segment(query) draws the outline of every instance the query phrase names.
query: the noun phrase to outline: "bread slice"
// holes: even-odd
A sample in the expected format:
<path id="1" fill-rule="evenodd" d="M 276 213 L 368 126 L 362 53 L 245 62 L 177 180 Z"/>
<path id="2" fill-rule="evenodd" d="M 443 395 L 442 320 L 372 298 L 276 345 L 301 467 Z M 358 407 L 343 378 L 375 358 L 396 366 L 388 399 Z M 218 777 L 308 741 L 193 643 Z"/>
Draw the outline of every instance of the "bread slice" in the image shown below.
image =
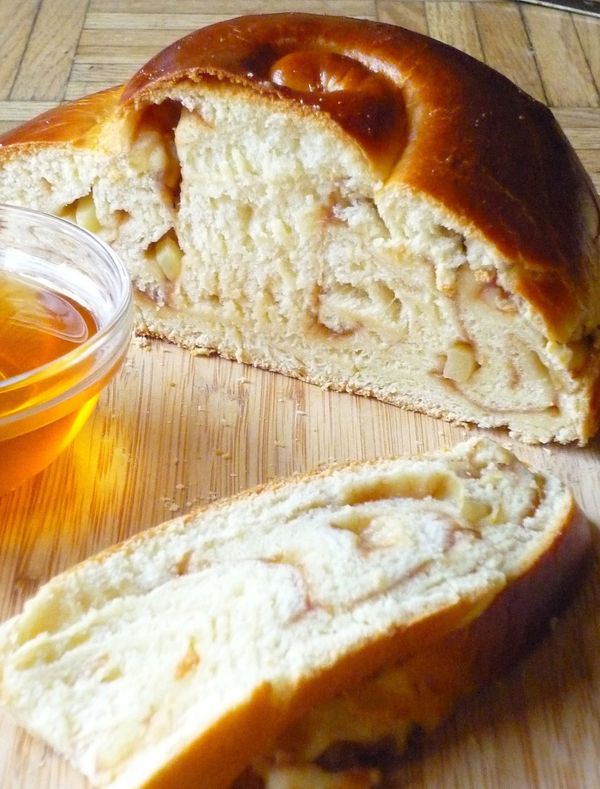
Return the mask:
<path id="1" fill-rule="evenodd" d="M 39 208 L 81 223 L 111 243 L 127 263 L 137 294 L 138 330 L 201 352 L 219 354 L 329 387 L 355 392 L 437 416 L 493 427 L 506 425 L 525 441 L 585 442 L 597 429 L 599 416 L 600 212 L 592 183 L 549 111 L 490 68 L 443 44 L 394 26 L 353 19 L 295 13 L 236 18 L 195 32 L 150 60 L 128 84 L 51 111 L 0 137 L 0 201 Z"/>
<path id="2" fill-rule="evenodd" d="M 340 738 L 364 744 L 395 733 L 399 747 L 413 722 L 429 729 L 445 716 L 457 698 L 510 664 L 564 599 L 566 588 L 579 572 L 591 538 L 587 524 L 576 512 L 570 494 L 554 476 L 531 471 L 507 450 L 485 439 L 473 439 L 450 450 L 415 459 L 383 460 L 334 468 L 269 486 L 212 505 L 148 531 L 65 572 L 41 588 L 20 614 L 0 627 L 0 699 L 24 727 L 47 742 L 99 786 L 215 789 L 226 787 L 248 768 L 278 785 L 302 768 L 314 777 Z M 361 715 L 364 731 L 344 720 L 349 709 Z M 438 693 L 422 691 L 430 677 L 437 677 Z"/>

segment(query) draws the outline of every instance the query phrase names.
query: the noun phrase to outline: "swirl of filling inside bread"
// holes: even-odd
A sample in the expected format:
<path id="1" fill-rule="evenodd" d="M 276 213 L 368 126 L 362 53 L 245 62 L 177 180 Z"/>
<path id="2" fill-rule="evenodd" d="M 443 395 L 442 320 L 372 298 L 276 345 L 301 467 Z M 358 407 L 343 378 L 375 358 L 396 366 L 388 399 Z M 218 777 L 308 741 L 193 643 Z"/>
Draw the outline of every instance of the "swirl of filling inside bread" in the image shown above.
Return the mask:
<path id="1" fill-rule="evenodd" d="M 385 460 L 331 469 L 218 503 L 138 537 L 79 566 L 48 583 L 0 633 L 0 696 L 21 722 L 67 756 L 100 785 L 141 786 L 154 774 L 155 786 L 186 786 L 178 761 L 201 789 L 225 788 L 247 767 L 282 781 L 305 768 L 315 781 L 318 771 L 349 767 L 342 743 L 354 743 L 359 753 L 390 736 L 401 750 L 411 725 L 433 728 L 449 711 L 458 698 L 511 663 L 553 612 L 580 568 L 589 543 L 589 527 L 575 515 L 571 494 L 552 476 L 531 471 L 508 451 L 484 440 L 472 440 L 447 453 L 411 460 Z M 161 771 L 174 763 L 169 782 Z"/>

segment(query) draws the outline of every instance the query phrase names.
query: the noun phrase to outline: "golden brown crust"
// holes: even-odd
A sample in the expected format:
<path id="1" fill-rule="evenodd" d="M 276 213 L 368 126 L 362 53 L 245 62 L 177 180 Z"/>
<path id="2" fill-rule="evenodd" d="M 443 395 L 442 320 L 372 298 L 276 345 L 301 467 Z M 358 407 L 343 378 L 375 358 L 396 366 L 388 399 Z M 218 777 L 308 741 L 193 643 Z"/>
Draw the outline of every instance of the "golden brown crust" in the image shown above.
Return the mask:
<path id="1" fill-rule="evenodd" d="M 512 666 L 547 630 L 552 616 L 557 613 L 567 602 L 581 576 L 583 566 L 590 556 L 591 532 L 589 523 L 583 514 L 573 505 L 563 524 L 563 528 L 545 552 L 539 556 L 527 572 L 514 582 L 509 584 L 482 616 L 475 620 L 469 628 L 474 664 L 474 676 L 478 685 L 488 682 Z"/>
<path id="2" fill-rule="evenodd" d="M 93 148 L 104 122 L 114 113 L 117 104 L 123 110 L 148 103 L 170 87 L 197 82 L 231 81 L 332 119 L 359 144 L 377 174 L 386 178 L 386 189 L 406 188 L 429 196 L 464 225 L 493 244 L 510 263 L 510 286 L 534 307 L 544 321 L 549 339 L 565 343 L 590 333 L 600 324 L 600 206 L 589 178 L 549 110 L 520 91 L 504 77 L 474 59 L 446 45 L 402 28 L 356 19 L 299 14 L 245 16 L 195 31 L 152 58 L 125 86 L 104 91 L 50 111 L 0 137 L 0 157 L 11 156 L 11 147 L 68 142 Z"/>
<path id="3" fill-rule="evenodd" d="M 37 144 L 80 143 L 84 146 L 92 147 L 96 143 L 101 124 L 111 116 L 117 107 L 123 88 L 118 86 L 89 95 L 74 101 L 55 107 L 25 123 L 0 135 L 0 154 L 8 155 L 10 146 L 19 146 Z"/>
<path id="4" fill-rule="evenodd" d="M 600 207 L 589 178 L 549 110 L 517 89 L 512 83 L 483 64 L 439 42 L 401 28 L 355 19 L 297 14 L 247 16 L 201 29 L 173 44 L 148 62 L 125 87 L 122 102 L 145 103 L 155 92 L 182 81 L 231 80 L 288 100 L 293 99 L 328 112 L 360 144 L 377 172 L 390 167 L 390 151 L 398 160 L 386 182 L 426 193 L 466 225 L 475 228 L 513 264 L 514 288 L 543 315 L 550 338 L 561 342 L 589 332 L 600 322 Z M 369 101 L 382 94 L 385 99 L 375 114 L 369 110 Z M 346 90 L 338 90 L 345 71 L 350 72 Z"/>
<path id="5" fill-rule="evenodd" d="M 280 729 L 281 710 L 274 701 L 271 687 L 266 683 L 259 687 L 243 706 L 233 711 L 186 749 L 178 753 L 177 757 L 141 785 L 145 789 L 181 789 L 188 786 L 197 789 L 226 789 L 237 776 L 247 765 L 257 750 L 261 751 Z"/>
<path id="6" fill-rule="evenodd" d="M 453 48 L 402 28 L 355 19 L 298 14 L 277 14 L 243 17 L 203 28 L 175 43 L 149 61 L 124 88 L 112 88 L 52 110 L 0 137 L 0 156 L 10 156 L 12 146 L 71 142 L 93 148 L 102 125 L 112 114 L 120 99 L 122 107 L 150 102 L 157 91 L 181 83 L 228 79 L 283 101 L 296 102 L 333 118 L 362 148 L 377 174 L 387 176 L 387 187 L 401 186 L 427 194 L 465 225 L 479 232 L 512 263 L 513 288 L 543 316 L 550 339 L 565 342 L 591 332 L 600 322 L 600 208 L 591 182 L 548 109 L 524 94 L 501 75 Z"/>

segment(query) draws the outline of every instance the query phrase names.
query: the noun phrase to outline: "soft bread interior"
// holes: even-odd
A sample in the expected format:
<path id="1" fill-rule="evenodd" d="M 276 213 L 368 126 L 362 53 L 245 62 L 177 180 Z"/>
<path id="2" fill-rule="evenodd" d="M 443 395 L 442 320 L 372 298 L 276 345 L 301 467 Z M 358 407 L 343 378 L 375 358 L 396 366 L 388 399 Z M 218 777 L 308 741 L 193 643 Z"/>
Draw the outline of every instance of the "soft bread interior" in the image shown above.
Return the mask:
<path id="1" fill-rule="evenodd" d="M 9 156 L 0 174 L 0 199 L 57 213 L 97 233 L 114 246 L 127 264 L 138 295 L 138 329 L 205 353 L 214 352 L 326 386 L 366 394 L 430 414 L 490 427 L 506 425 L 525 441 L 585 441 L 591 426 L 590 402 L 600 358 L 594 351 L 595 335 L 564 344 L 548 340 L 541 318 L 514 292 L 511 266 L 475 229 L 424 196 L 384 182 L 356 142 L 329 119 L 290 101 L 256 95 L 228 84 L 208 80 L 206 85 L 181 85 L 155 95 L 156 104 L 125 112 L 126 120 L 108 124 L 95 151 L 78 146 L 48 146 Z"/>
<path id="2" fill-rule="evenodd" d="M 240 360 L 253 362 L 325 385 L 347 388 L 431 413 L 491 426 L 511 423 L 522 435 L 569 440 L 564 421 L 574 419 L 583 390 L 574 382 L 575 368 L 587 356 L 565 349 L 561 356 L 519 302 L 507 290 L 506 262 L 441 210 L 401 189 L 384 189 L 358 149 L 316 116 L 294 113 L 222 88 L 195 99 L 192 111 L 184 111 L 174 136 L 183 173 L 177 231 L 183 255 L 180 277 L 166 302 L 179 316 L 146 309 L 148 329 Z"/>
<path id="3" fill-rule="evenodd" d="M 1 698 L 26 728 L 45 739 L 99 785 L 139 787 L 158 775 L 155 786 L 175 786 L 187 769 L 201 769 L 200 787 L 224 787 L 302 713 L 395 660 L 405 659 L 479 616 L 495 597 L 550 550 L 569 520 L 573 502 L 556 479 L 531 472 L 507 451 L 487 441 L 474 440 L 443 454 L 419 460 L 382 461 L 336 469 L 221 503 L 143 535 L 77 567 L 48 583 L 0 632 Z M 242 728 L 246 735 L 240 739 L 229 736 Z"/>
<path id="4" fill-rule="evenodd" d="M 157 295 L 157 282 L 164 283 L 165 275 L 157 263 L 156 244 L 174 225 L 175 201 L 173 192 L 178 188 L 179 171 L 176 158 L 172 152 L 172 134 L 166 130 L 174 111 L 167 101 L 159 111 L 152 108 L 145 114 L 133 111 L 123 117 L 107 119 L 93 144 L 27 145 L 22 151 L 17 148 L 8 151 L 0 171 L 0 201 L 28 207 L 58 215 L 97 235 L 113 246 L 125 263 L 137 288 Z"/>

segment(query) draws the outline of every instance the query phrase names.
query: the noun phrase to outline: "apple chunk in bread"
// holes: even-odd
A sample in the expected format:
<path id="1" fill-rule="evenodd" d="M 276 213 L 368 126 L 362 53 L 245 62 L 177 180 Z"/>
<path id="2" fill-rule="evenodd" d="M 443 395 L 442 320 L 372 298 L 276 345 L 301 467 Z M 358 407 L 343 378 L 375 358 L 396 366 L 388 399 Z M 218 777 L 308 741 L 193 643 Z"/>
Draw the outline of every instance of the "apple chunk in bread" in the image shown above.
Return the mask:
<path id="1" fill-rule="evenodd" d="M 504 426 L 526 441 L 586 442 L 597 429 L 600 405 L 600 211 L 591 182 L 549 111 L 492 70 L 449 47 L 400 28 L 357 20 L 285 14 L 240 18 L 197 31 L 153 58 L 123 87 L 52 112 L 44 124 L 34 121 L 0 138 L 0 200 L 29 204 L 73 217 L 112 243 L 128 265 L 138 296 L 138 330 L 204 353 L 216 353 L 326 386 L 368 395 L 429 414 L 491 427 Z M 93 163 L 72 176 L 74 160 Z M 56 177 L 64 161 L 68 190 Z M 29 188 L 17 187 L 19 167 Z"/>

